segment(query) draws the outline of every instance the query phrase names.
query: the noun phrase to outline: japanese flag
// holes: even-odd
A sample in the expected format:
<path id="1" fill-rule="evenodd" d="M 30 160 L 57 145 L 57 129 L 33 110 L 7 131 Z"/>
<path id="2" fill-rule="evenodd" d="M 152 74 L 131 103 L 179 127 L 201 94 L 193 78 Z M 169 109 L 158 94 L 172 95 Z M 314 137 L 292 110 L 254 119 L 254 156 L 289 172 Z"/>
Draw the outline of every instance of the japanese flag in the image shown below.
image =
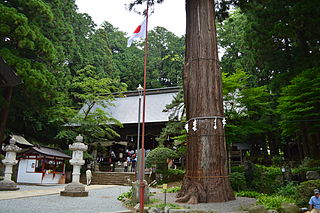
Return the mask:
<path id="1" fill-rule="evenodd" d="M 139 38 L 145 38 L 146 36 L 146 19 L 143 19 L 145 20 L 141 23 L 142 24 L 138 26 L 133 33 L 134 34 L 130 36 L 127 43 L 127 47 L 130 47 L 134 39 Z"/>

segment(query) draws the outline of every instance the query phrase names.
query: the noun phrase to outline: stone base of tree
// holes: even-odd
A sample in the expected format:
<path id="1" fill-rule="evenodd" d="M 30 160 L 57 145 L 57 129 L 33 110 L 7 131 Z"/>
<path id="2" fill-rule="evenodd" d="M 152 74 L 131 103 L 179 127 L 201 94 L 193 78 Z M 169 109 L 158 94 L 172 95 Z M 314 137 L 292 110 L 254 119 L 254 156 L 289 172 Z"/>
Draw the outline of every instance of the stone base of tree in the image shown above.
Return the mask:
<path id="1" fill-rule="evenodd" d="M 83 184 L 79 183 L 69 183 L 65 188 L 65 190 L 60 192 L 61 197 L 62 196 L 77 197 L 88 197 L 88 191 L 85 191 L 85 186 Z"/>
<path id="2" fill-rule="evenodd" d="M 19 188 L 18 188 L 16 183 L 13 181 L 0 181 L 0 191 L 12 191 L 19 190 Z"/>

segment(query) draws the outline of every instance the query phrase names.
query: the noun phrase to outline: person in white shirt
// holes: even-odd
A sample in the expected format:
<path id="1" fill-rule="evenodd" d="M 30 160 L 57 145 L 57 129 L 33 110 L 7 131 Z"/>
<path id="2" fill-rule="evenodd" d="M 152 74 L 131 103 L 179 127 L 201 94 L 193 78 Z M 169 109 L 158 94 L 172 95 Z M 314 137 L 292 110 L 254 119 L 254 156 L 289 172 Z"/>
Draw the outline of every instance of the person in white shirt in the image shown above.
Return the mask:
<path id="1" fill-rule="evenodd" d="M 88 168 L 86 171 L 86 176 L 87 186 L 89 186 L 91 184 L 92 174 L 91 170 Z"/>
<path id="2" fill-rule="evenodd" d="M 128 172 L 128 161 L 126 159 L 123 164 L 124 166 L 124 172 Z"/>

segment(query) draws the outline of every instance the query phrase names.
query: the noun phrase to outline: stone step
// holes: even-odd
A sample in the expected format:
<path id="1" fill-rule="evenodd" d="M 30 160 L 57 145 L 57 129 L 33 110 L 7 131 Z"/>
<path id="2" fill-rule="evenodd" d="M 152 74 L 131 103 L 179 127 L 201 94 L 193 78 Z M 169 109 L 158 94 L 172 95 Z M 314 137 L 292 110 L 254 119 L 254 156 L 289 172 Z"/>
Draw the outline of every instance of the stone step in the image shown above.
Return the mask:
<path id="1" fill-rule="evenodd" d="M 135 179 L 135 175 L 134 173 L 124 172 L 92 172 L 92 179 L 91 183 L 95 185 L 128 185 Z M 85 174 L 82 174 L 80 178 L 80 182 L 85 184 L 86 182 L 86 178 Z M 127 180 L 130 179 L 130 181 Z"/>

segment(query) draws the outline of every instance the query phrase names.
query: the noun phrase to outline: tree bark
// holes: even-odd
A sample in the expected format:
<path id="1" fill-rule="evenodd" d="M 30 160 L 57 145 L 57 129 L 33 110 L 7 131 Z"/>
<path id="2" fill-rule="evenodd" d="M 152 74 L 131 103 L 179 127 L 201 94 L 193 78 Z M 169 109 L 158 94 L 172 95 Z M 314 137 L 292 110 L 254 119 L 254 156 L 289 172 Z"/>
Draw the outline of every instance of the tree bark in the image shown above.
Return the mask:
<path id="1" fill-rule="evenodd" d="M 187 202 L 193 204 L 200 202 L 222 202 L 235 199 L 228 177 L 227 162 L 227 155 L 224 131 L 221 117 L 224 116 L 221 80 L 221 74 L 218 65 L 218 61 L 216 34 L 214 19 L 214 0 L 186 0 L 186 13 L 187 17 L 186 38 L 186 58 L 184 72 L 184 99 L 186 108 L 187 120 L 192 119 L 188 122 L 189 128 L 189 132 L 187 136 L 187 153 L 186 172 L 182 186 L 182 190 L 178 195 L 177 202 Z M 195 131 L 192 129 L 193 119 L 198 117 Z M 212 118 L 204 118 L 218 116 L 221 118 L 216 119 Z M 216 129 L 213 127 L 217 125 Z"/>

